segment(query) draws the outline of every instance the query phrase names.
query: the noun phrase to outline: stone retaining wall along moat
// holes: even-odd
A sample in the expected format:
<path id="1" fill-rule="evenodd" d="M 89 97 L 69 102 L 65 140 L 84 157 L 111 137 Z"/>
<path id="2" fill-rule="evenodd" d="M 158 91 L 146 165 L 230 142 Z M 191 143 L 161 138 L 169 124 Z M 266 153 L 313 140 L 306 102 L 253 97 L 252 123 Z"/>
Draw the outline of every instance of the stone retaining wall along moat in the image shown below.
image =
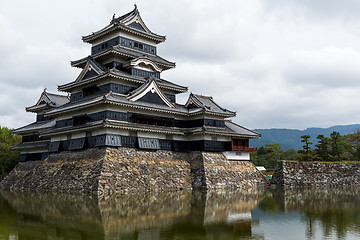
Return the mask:
<path id="1" fill-rule="evenodd" d="M 279 161 L 276 169 L 273 175 L 271 182 L 273 184 L 287 186 L 327 186 L 331 187 L 340 186 L 349 186 L 358 185 L 360 178 L 360 163 L 317 163 L 305 162 L 283 161 Z"/>
<path id="2" fill-rule="evenodd" d="M 255 186 L 262 186 L 267 184 L 266 180 L 251 161 L 228 161 L 222 153 L 196 152 L 191 153 L 160 150 L 139 150 L 131 148 L 98 148 L 79 151 L 70 151 L 51 154 L 45 161 L 20 162 L 10 174 L 3 179 L 0 184 L 0 189 L 50 191 L 83 192 L 90 192 L 107 193 L 127 191 L 146 190 L 180 189 L 203 188 L 209 189 L 218 188 L 247 188 Z"/>

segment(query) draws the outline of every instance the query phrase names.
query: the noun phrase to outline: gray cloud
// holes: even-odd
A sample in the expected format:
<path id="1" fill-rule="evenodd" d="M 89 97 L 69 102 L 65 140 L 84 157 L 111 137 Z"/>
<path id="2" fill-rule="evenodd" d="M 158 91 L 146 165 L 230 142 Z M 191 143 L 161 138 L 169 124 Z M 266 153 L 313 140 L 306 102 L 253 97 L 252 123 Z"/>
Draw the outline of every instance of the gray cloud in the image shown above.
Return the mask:
<path id="1" fill-rule="evenodd" d="M 293 54 L 288 64 L 288 68 L 284 70 L 284 78 L 295 84 L 301 85 L 308 84 L 312 87 L 317 87 L 323 89 L 332 87 L 336 88 L 351 87 L 360 87 L 360 69 L 358 65 L 360 61 L 360 52 L 350 48 L 341 49 L 331 46 L 323 49 L 306 51 L 299 51 Z"/>
<path id="2" fill-rule="evenodd" d="M 356 0 L 331 1 L 325 0 L 315 0 L 317 1 L 309 0 L 279 0 L 277 1 L 263 1 L 266 9 L 270 10 L 274 10 L 286 8 L 287 11 L 292 11 L 297 12 L 302 15 L 309 18 L 316 20 L 316 21 L 323 20 L 327 21 L 328 20 L 342 19 L 353 20 L 359 20 L 359 15 L 358 13 L 360 9 L 360 2 Z"/>
<path id="3" fill-rule="evenodd" d="M 236 121 L 250 128 L 286 127 L 291 128 L 323 127 L 339 124 L 356 123 L 360 117 L 360 113 L 356 112 L 360 89 L 359 82 L 360 71 L 357 65 L 360 59 L 360 20 L 358 16 L 359 3 L 355 1 L 301 1 L 297 0 L 271 1 L 258 0 L 250 1 L 175 1 L 159 0 L 149 1 L 141 0 L 137 3 L 143 18 L 150 29 L 155 32 L 167 36 L 167 41 L 159 45 L 159 55 L 177 62 L 177 67 L 162 74 L 165 79 L 188 86 L 191 92 L 212 96 L 222 106 L 238 112 Z M 125 0 L 119 5 L 119 1 L 109 0 L 100 2 L 84 1 L 63 1 L 57 2 L 38 0 L 22 3 L 22 8 L 17 7 L 20 3 L 16 1 L 5 3 L 0 11 L 0 30 L 2 34 L 0 41 L 0 125 L 18 127 L 33 121 L 34 115 L 24 111 L 24 107 L 35 104 L 44 87 L 55 93 L 57 85 L 73 81 L 80 70 L 71 68 L 68 62 L 90 55 L 90 45 L 82 43 L 80 38 L 107 25 L 114 12 L 118 15 L 131 11 L 134 1 Z M 183 95 L 177 98 L 184 103 L 187 96 Z"/>

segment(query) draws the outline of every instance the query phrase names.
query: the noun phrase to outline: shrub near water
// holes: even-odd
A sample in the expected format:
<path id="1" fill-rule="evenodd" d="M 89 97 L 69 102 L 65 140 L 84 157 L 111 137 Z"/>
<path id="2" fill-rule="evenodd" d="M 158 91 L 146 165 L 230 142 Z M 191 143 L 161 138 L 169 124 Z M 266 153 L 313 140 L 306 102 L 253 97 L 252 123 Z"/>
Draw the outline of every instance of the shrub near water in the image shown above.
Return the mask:
<path id="1" fill-rule="evenodd" d="M 20 136 L 16 136 L 12 134 L 10 129 L 6 127 L 1 127 L 0 125 L 0 175 L 4 175 L 8 173 L 16 166 L 19 155 L 19 153 L 20 152 L 11 150 L 10 147 L 15 145 L 21 143 L 21 138 Z"/>

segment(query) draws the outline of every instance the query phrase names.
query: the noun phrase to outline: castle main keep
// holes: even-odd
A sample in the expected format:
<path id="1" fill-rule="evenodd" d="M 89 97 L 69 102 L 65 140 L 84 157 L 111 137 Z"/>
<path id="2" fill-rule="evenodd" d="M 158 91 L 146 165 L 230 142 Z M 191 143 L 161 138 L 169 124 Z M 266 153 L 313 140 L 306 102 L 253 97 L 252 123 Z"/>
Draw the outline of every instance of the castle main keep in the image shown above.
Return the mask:
<path id="1" fill-rule="evenodd" d="M 36 113 L 36 122 L 17 129 L 12 132 L 23 136 L 23 142 L 12 148 L 21 152 L 19 163 L 45 161 L 53 155 L 69 154 L 94 149 L 106 149 L 111 152 L 110 148 L 129 149 L 146 152 L 166 151 L 174 153 L 189 154 L 196 152 L 207 155 L 216 154 L 225 161 L 250 161 L 249 152 L 257 150 L 249 146 L 249 139 L 260 137 L 260 134 L 239 125 L 231 121 L 236 113 L 220 106 L 212 97 L 190 93 L 185 105 L 176 102 L 177 94 L 188 92 L 188 87 L 161 78 L 162 72 L 176 67 L 174 63 L 159 56 L 157 46 L 166 40 L 164 36 L 153 33 L 145 24 L 136 5 L 132 11 L 119 17 L 114 15 L 107 26 L 81 38 L 86 43 L 91 44 L 91 55 L 71 62 L 72 67 L 81 69 L 79 76 L 73 81 L 58 86 L 58 90 L 66 94 L 55 94 L 44 91 L 35 105 L 26 108 L 26 111 Z M 190 170 L 191 160 L 185 160 L 189 165 Z"/>

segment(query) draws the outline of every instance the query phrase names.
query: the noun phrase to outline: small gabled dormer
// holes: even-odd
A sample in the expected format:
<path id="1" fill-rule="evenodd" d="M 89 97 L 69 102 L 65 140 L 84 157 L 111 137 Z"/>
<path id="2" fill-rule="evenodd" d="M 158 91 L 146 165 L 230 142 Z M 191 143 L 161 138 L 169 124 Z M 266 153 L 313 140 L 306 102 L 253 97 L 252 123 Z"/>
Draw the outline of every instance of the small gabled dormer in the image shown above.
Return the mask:
<path id="1" fill-rule="evenodd" d="M 69 102 L 69 100 L 68 96 L 60 95 L 46 92 L 46 88 L 45 88 L 36 104 L 32 106 L 26 108 L 27 113 L 28 112 L 32 112 L 37 114 L 37 118 L 36 120 L 37 122 L 51 120 L 51 118 L 49 117 L 45 117 L 44 114 L 47 111 L 51 109 L 56 108 Z"/>
<path id="2" fill-rule="evenodd" d="M 96 77 L 105 73 L 106 73 L 106 69 L 101 65 L 95 61 L 90 57 L 89 56 L 86 64 L 81 72 L 74 82 L 77 82 L 84 81 L 91 78 Z"/>

